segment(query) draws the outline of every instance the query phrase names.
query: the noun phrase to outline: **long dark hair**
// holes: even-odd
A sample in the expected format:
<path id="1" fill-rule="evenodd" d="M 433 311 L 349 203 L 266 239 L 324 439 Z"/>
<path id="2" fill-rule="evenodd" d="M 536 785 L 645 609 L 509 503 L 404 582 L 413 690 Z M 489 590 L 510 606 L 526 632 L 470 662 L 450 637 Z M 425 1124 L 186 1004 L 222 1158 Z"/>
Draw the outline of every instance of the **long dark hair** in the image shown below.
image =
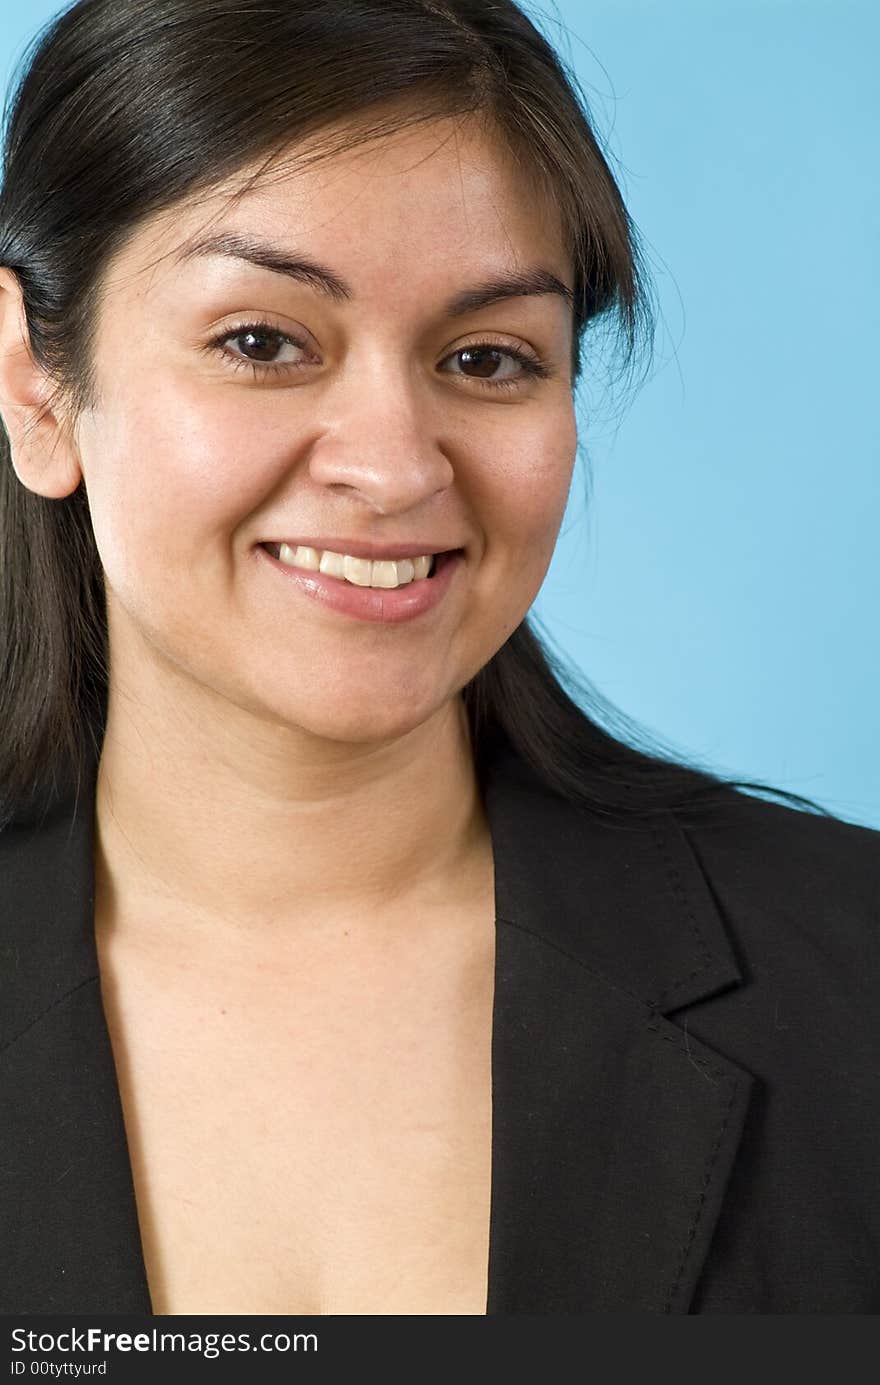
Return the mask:
<path id="1" fill-rule="evenodd" d="M 79 0 L 37 35 L 23 59 L 4 111 L 3 188 L 0 197 L 0 260 L 21 284 L 32 355 L 75 416 L 94 402 L 93 336 L 102 271 L 143 219 L 259 160 L 261 173 L 295 140 L 328 132 L 322 155 L 435 115 L 476 116 L 488 119 L 561 212 L 575 269 L 574 381 L 597 328 L 616 345 L 620 376 L 628 376 L 654 338 L 651 293 L 637 234 L 592 128 L 586 101 L 576 79 L 525 12 L 510 0 Z M 78 776 L 99 743 L 107 696 L 108 658 L 104 581 L 84 487 L 60 501 L 39 496 L 17 481 L 5 428 L 0 433 L 0 825 L 13 817 L 16 803 L 69 764 Z M 665 751 L 549 649 L 527 617 L 462 692 L 480 771 L 492 746 L 508 742 L 554 790 L 623 826 L 663 807 L 708 805 L 735 785 L 767 791 L 825 812 L 797 794 L 729 779 Z M 332 122 L 351 122 L 341 139 L 328 137 Z M 579 682 L 579 702 L 564 688 Z"/>

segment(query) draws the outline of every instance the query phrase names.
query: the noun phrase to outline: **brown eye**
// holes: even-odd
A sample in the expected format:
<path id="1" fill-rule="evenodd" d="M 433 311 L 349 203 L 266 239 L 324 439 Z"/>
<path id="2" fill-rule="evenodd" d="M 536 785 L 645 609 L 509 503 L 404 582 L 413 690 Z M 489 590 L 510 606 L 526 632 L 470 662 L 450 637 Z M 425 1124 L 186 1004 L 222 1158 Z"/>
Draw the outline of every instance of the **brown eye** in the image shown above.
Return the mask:
<path id="1" fill-rule="evenodd" d="M 458 355 L 463 370 L 479 378 L 490 379 L 496 374 L 506 353 L 493 348 L 483 347 L 464 348 Z"/>
<path id="2" fill-rule="evenodd" d="M 305 341 L 300 340 L 266 322 L 254 321 L 244 323 L 221 334 L 210 342 L 208 349 L 219 353 L 229 365 L 236 369 L 249 368 L 255 375 L 288 372 L 316 363 L 316 358 Z M 288 351 L 287 356 L 279 358 L 279 352 Z"/>
<path id="3" fill-rule="evenodd" d="M 249 356 L 254 355 L 256 359 L 263 363 L 268 363 L 277 351 L 281 340 L 281 333 L 266 331 L 259 329 L 251 329 L 238 334 L 233 340 L 241 350 Z"/>
<path id="4" fill-rule="evenodd" d="M 234 343 L 245 359 L 254 364 L 277 365 L 276 357 L 285 344 L 293 348 L 295 352 L 300 353 L 305 349 L 303 345 L 288 335 L 266 325 L 254 324 L 237 329 L 224 337 L 223 341 Z M 299 362 L 296 357 L 280 364 L 295 364 Z"/>
<path id="5" fill-rule="evenodd" d="M 442 363 L 445 372 L 500 390 L 512 390 L 536 378 L 546 378 L 550 372 L 542 361 L 513 346 L 504 346 L 499 343 L 487 342 L 474 344 L 458 349 Z"/>

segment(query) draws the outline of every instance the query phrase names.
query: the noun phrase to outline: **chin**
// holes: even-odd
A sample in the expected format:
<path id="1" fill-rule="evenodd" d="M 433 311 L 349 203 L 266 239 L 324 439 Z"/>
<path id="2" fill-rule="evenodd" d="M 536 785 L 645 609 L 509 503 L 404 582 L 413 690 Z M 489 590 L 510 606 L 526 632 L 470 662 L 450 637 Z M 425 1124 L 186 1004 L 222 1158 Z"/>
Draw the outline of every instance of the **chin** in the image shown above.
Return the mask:
<path id="1" fill-rule="evenodd" d="M 375 705 L 371 706 L 366 695 L 358 704 L 325 708 L 322 716 L 298 715 L 294 712 L 279 713 L 279 718 L 295 729 L 303 731 L 317 738 L 344 744 L 378 744 L 398 740 L 412 733 L 432 718 L 440 710 L 433 704 L 420 709 L 411 705 L 394 707 L 381 704 L 378 696 Z"/>

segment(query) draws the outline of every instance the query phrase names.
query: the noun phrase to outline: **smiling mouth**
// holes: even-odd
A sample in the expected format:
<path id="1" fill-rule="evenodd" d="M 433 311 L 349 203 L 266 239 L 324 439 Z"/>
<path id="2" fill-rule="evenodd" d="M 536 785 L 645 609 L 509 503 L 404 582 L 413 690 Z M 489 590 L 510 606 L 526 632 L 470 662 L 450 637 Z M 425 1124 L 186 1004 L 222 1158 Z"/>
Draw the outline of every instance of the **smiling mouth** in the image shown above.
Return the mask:
<path id="1" fill-rule="evenodd" d="M 460 548 L 429 555 L 429 564 L 425 571 L 425 558 L 414 560 L 407 559 L 395 560 L 383 559 L 369 560 L 352 558 L 333 553 L 322 553 L 316 563 L 316 550 L 308 550 L 308 555 L 299 561 L 291 559 L 294 550 L 277 542 L 264 542 L 259 545 L 274 558 L 290 568 L 332 578 L 351 585 L 378 590 L 397 590 L 423 580 L 432 580 L 452 557 L 465 552 Z M 286 556 L 282 558 L 282 548 L 286 548 Z"/>

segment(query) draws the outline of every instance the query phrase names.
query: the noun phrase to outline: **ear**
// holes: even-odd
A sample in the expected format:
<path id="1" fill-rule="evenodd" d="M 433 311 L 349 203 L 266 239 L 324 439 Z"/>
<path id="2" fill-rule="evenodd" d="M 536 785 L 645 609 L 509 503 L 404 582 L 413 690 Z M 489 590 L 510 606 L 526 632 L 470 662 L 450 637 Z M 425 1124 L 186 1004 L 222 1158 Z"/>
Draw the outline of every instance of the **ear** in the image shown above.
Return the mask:
<path id="1" fill-rule="evenodd" d="M 26 488 L 47 498 L 62 499 L 76 491 L 82 479 L 77 449 L 59 413 L 47 406 L 52 385 L 47 373 L 34 362 L 30 348 L 30 340 L 20 283 L 14 271 L 0 266 L 0 412 L 9 440 L 13 467 L 18 478 Z"/>

